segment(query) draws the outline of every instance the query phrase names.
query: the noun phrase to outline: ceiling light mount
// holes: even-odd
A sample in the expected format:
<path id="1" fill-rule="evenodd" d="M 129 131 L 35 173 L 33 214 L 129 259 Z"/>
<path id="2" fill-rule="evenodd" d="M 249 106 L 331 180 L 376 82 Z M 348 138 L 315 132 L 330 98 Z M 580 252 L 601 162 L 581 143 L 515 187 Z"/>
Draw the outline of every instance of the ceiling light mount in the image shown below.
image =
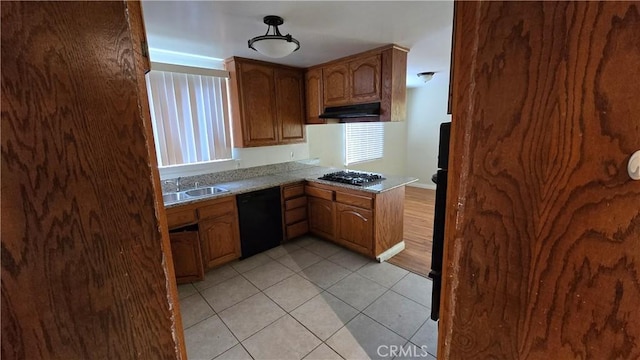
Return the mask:
<path id="1" fill-rule="evenodd" d="M 423 80 L 424 84 L 425 83 L 432 79 L 435 73 L 436 72 L 421 72 L 417 74 L 418 77 Z"/>
<path id="2" fill-rule="evenodd" d="M 282 17 L 274 15 L 268 15 L 263 18 L 264 23 L 269 26 L 268 27 L 266 34 L 261 36 L 258 36 L 248 40 L 248 47 L 266 56 L 274 58 L 280 58 L 288 55 L 299 49 L 300 45 L 299 41 L 294 38 L 289 34 L 283 36 L 277 27 L 285 22 Z M 273 28 L 271 36 L 269 33 Z"/>

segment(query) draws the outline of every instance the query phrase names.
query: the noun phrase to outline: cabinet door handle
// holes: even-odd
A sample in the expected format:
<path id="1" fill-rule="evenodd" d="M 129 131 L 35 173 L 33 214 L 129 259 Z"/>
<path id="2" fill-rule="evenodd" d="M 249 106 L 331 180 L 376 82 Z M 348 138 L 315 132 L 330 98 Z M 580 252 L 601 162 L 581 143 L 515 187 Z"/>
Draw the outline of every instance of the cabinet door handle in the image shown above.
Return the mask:
<path id="1" fill-rule="evenodd" d="M 630 178 L 634 180 L 640 180 L 640 150 L 639 150 L 634 153 L 631 156 L 629 160 L 627 168 Z"/>

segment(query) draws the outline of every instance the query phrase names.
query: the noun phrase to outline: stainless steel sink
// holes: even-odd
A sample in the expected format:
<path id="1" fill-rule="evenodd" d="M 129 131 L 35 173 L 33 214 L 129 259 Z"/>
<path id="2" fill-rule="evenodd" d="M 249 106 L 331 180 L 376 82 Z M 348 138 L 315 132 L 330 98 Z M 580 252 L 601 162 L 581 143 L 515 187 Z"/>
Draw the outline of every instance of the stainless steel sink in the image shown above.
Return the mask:
<path id="1" fill-rule="evenodd" d="M 185 192 L 186 195 L 193 197 L 205 196 L 215 194 L 226 192 L 228 192 L 228 190 L 221 188 L 213 186 L 209 187 L 206 187 L 194 189 L 186 191 Z"/>
<path id="2" fill-rule="evenodd" d="M 175 192 L 173 193 L 169 193 L 163 194 L 163 202 L 164 204 L 171 203 L 183 200 L 188 199 L 188 196 L 184 193 L 179 192 Z"/>
<path id="3" fill-rule="evenodd" d="M 168 193 L 163 194 L 163 203 L 168 204 L 200 197 L 217 194 L 221 193 L 228 192 L 228 190 L 213 186 L 198 188 L 180 192 L 176 192 Z"/>

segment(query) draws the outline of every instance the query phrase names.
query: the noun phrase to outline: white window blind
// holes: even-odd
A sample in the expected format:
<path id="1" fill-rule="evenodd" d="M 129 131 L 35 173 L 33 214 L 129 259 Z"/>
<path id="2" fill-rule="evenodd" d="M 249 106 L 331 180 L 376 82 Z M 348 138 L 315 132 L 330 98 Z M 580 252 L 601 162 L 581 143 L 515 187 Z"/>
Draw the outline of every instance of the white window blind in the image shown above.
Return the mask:
<path id="1" fill-rule="evenodd" d="M 210 76 L 153 70 L 147 74 L 147 86 L 154 134 L 159 167 L 165 166 L 194 163 L 227 159 L 231 158 L 231 146 L 227 97 L 227 78 L 220 76 Z"/>
<path id="2" fill-rule="evenodd" d="M 345 126 L 345 165 L 346 165 L 383 158 L 384 132 L 383 123 L 377 122 L 361 122 L 359 123 L 347 123 Z"/>

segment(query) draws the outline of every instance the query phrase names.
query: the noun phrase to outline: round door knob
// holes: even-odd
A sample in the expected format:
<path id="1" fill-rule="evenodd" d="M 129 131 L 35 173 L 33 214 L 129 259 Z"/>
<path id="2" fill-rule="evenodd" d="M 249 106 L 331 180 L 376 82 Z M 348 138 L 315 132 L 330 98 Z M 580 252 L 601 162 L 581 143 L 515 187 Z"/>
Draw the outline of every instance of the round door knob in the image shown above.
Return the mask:
<path id="1" fill-rule="evenodd" d="M 629 160 L 627 169 L 628 171 L 629 176 L 634 180 L 640 180 L 640 150 L 639 150 L 634 153 L 631 156 Z"/>

